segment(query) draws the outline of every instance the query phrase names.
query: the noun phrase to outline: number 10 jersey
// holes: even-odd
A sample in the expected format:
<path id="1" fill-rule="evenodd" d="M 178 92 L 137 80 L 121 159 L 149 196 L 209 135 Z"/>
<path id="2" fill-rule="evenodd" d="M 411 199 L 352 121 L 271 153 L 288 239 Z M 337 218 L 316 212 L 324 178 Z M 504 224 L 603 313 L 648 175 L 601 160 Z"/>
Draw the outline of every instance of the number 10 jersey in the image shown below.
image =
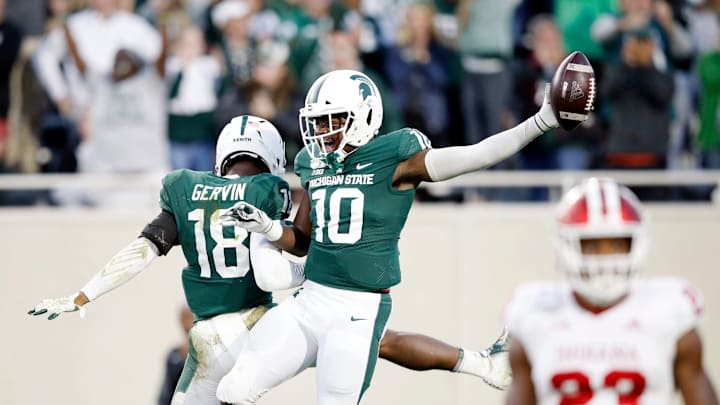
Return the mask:
<path id="1" fill-rule="evenodd" d="M 311 159 L 306 149 L 300 150 L 295 160 L 295 172 L 300 177 L 302 185 L 308 192 L 311 203 L 312 238 L 305 267 L 306 279 L 331 287 L 360 291 L 374 291 L 388 288 L 400 282 L 398 241 L 413 201 L 415 189 L 399 190 L 392 188 L 392 178 L 399 163 L 430 146 L 430 142 L 422 133 L 412 129 L 402 129 L 373 139 L 350 154 L 344 160 L 342 169 L 336 172 L 327 167 L 323 162 Z"/>

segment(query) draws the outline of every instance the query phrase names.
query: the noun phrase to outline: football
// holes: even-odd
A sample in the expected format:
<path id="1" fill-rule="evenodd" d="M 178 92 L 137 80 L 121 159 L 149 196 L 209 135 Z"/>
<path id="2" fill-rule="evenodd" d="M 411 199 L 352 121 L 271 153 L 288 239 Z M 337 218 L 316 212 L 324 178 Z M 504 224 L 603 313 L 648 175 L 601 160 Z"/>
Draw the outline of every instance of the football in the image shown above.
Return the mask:
<path id="1" fill-rule="evenodd" d="M 596 97 L 596 86 L 594 70 L 587 58 L 582 52 L 574 51 L 563 60 L 556 70 L 552 79 L 550 100 L 553 111 L 561 127 L 566 130 L 571 130 L 578 126 L 581 122 L 587 120 L 591 111 L 593 110 Z"/>

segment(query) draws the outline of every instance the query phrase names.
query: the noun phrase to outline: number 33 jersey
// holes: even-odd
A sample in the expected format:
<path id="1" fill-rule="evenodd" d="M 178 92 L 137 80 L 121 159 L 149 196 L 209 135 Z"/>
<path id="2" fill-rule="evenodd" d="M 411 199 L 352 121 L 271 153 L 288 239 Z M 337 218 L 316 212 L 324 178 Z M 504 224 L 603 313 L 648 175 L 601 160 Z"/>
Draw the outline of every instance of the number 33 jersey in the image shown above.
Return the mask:
<path id="1" fill-rule="evenodd" d="M 360 291 L 372 291 L 388 288 L 400 282 L 398 241 L 413 201 L 415 189 L 399 190 L 393 188 L 392 179 L 398 164 L 424 149 L 431 147 L 428 139 L 419 131 L 411 129 L 403 129 L 375 138 L 345 157 L 342 170 L 336 172 L 318 160 L 312 160 L 306 149 L 300 151 L 295 160 L 295 172 L 300 177 L 302 186 L 307 190 L 311 203 L 312 238 L 305 266 L 306 279 L 331 287 Z"/>
<path id="2" fill-rule="evenodd" d="M 255 283 L 249 256 L 249 233 L 242 228 L 224 225 L 218 217 L 239 201 L 245 201 L 261 209 L 272 219 L 283 219 L 288 217 L 291 207 L 289 185 L 282 179 L 267 173 L 250 176 L 221 177 L 209 172 L 199 172 L 187 170 L 179 170 L 170 173 L 163 179 L 160 200 L 161 208 L 173 214 L 178 230 L 178 236 L 187 264 L 182 273 L 183 286 L 188 305 L 199 321 L 220 314 L 233 312 L 271 302 L 271 295 L 259 289 Z"/>
<path id="3" fill-rule="evenodd" d="M 569 286 L 559 283 L 534 283 L 522 286 L 517 289 L 507 309 L 507 324 L 511 334 L 522 343 L 532 368 L 532 378 L 538 404 L 648 404 L 659 405 L 672 403 L 675 388 L 673 370 L 677 340 L 695 327 L 702 312 L 701 295 L 684 280 L 673 278 L 637 280 L 627 297 L 617 304 L 599 313 L 593 313 L 580 307 L 575 300 Z"/>

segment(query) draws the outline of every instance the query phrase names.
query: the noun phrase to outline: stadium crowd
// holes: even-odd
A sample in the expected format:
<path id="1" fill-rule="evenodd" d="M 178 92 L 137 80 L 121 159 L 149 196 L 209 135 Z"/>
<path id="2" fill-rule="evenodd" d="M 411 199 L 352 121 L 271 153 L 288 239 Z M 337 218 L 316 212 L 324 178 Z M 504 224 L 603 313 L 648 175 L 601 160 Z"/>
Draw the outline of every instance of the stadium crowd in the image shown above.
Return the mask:
<path id="1" fill-rule="evenodd" d="M 380 86 L 385 114 L 382 132 L 408 126 L 422 130 L 435 146 L 466 145 L 519 123 L 537 111 L 544 85 L 569 51 L 582 50 L 594 65 L 599 85 L 595 114 L 571 134 L 559 129 L 540 137 L 497 168 L 528 170 L 642 169 L 720 168 L 720 0 L 48 0 L 0 1 L 0 172 L 146 173 L 181 168 L 212 171 L 214 144 L 220 128 L 236 115 L 249 114 L 270 118 L 286 139 L 289 164 L 302 145 L 296 114 L 311 83 L 324 72 L 345 68 L 364 71 Z M 710 188 L 686 188 L 679 199 L 708 199 Z M 642 199 L 669 199 L 665 190 L 638 192 Z M 525 198 L 547 200 L 547 190 L 532 190 Z M 15 198 L 14 203 L 35 203 L 37 198 Z"/>

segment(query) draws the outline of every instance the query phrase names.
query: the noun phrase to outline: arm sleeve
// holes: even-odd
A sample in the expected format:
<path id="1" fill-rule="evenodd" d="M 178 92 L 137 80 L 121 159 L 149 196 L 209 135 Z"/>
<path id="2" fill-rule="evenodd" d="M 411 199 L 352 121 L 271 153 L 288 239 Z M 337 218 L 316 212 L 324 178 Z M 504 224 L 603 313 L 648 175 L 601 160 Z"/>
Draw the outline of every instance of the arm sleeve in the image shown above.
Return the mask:
<path id="1" fill-rule="evenodd" d="M 281 251 L 277 248 L 262 235 L 252 232 L 250 242 L 250 249 L 251 261 L 257 285 L 263 290 L 268 292 L 278 290 L 287 289 L 299 286 L 305 280 L 304 269 L 304 264 L 292 262 L 283 256 Z"/>
<path id="2" fill-rule="evenodd" d="M 152 221 L 146 225 L 142 231 L 140 236 L 146 238 L 149 242 L 153 243 L 158 253 L 163 256 L 167 254 L 173 246 L 179 244 L 178 235 L 178 231 L 174 216 L 169 212 L 163 209 L 160 214 Z"/>
<path id="3" fill-rule="evenodd" d="M 114 255 L 110 260 L 81 290 L 92 302 L 98 297 L 124 284 L 133 278 L 149 265 L 158 255 L 155 245 L 143 237 L 140 237 Z"/>
<path id="4" fill-rule="evenodd" d="M 429 175 L 432 181 L 442 181 L 467 173 L 487 168 L 501 161 L 515 153 L 538 136 L 550 129 L 550 125 L 543 123 L 540 114 L 536 114 L 515 127 L 489 137 L 478 143 L 471 145 L 432 149 L 425 155 L 425 164 Z"/>

